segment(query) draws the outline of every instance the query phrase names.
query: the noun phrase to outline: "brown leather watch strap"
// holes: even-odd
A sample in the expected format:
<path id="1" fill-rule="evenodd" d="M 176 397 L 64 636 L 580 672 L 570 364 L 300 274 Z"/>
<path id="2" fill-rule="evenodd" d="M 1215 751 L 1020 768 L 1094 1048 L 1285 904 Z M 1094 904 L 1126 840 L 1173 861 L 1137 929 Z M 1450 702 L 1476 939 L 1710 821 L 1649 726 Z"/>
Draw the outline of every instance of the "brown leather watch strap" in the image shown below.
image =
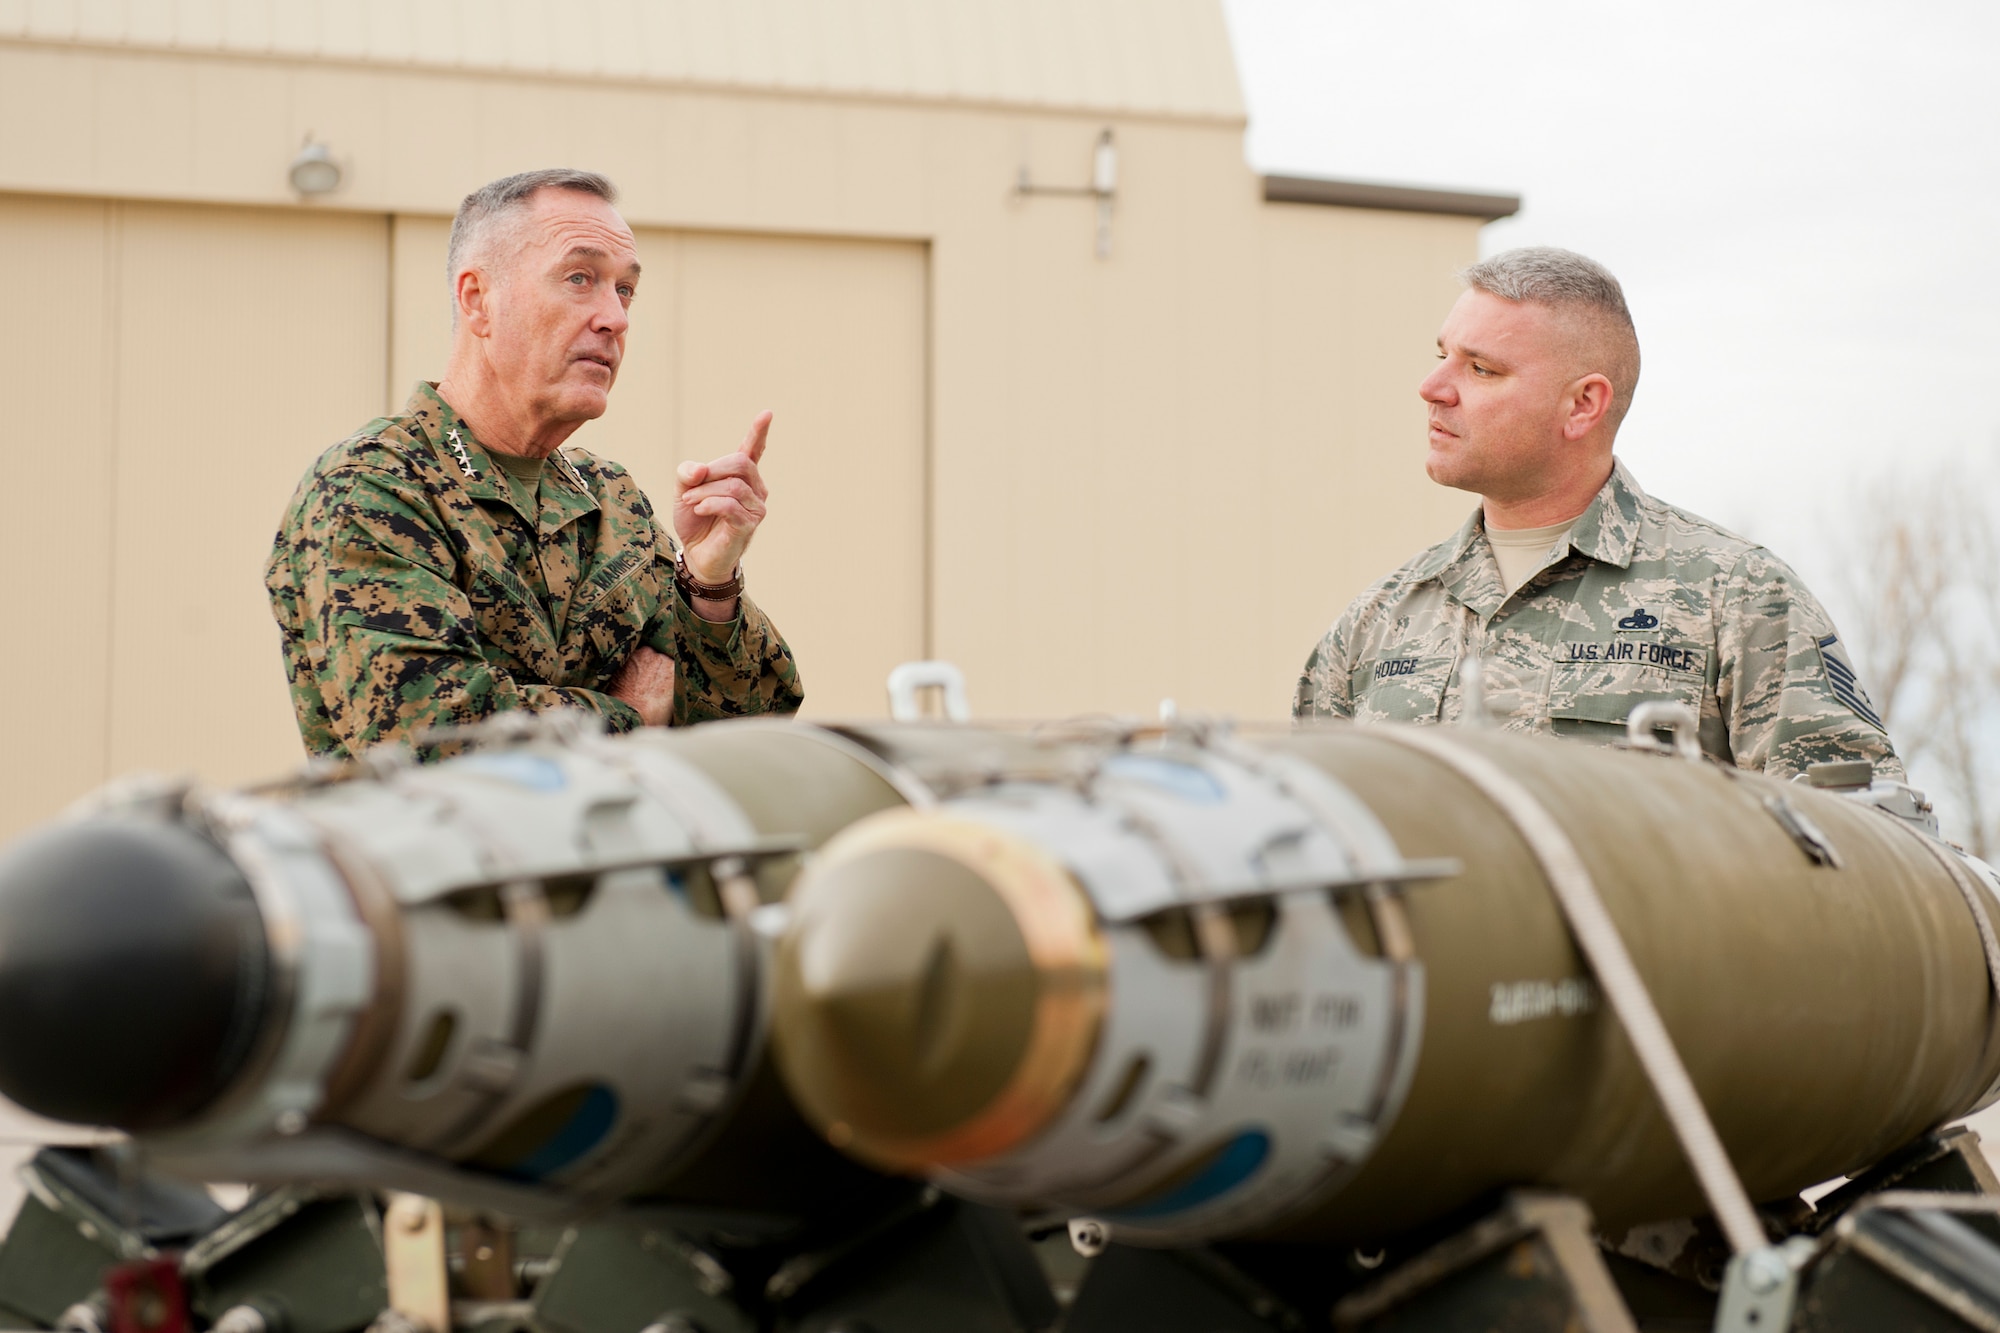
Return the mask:
<path id="1" fill-rule="evenodd" d="M 697 598 L 704 600 L 721 602 L 731 600 L 741 595 L 744 585 L 740 563 L 736 568 L 727 582 L 716 584 L 703 583 L 693 576 L 686 563 L 684 553 L 677 551 L 675 561 L 675 579 L 683 594 L 691 600 Z"/>

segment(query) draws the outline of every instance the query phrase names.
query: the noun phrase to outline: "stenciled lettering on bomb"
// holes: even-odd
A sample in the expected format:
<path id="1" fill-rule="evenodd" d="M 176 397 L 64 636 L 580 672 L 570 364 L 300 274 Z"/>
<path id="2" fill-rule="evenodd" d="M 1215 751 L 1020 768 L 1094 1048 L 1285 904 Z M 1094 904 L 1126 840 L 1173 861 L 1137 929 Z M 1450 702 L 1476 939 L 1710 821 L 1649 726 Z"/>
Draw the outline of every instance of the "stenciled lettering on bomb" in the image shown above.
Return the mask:
<path id="1" fill-rule="evenodd" d="M 1300 1029 L 1302 1025 L 1314 1032 L 1345 1031 L 1359 1023 L 1364 1008 L 1361 997 L 1350 993 L 1330 992 L 1307 996 L 1298 990 L 1248 996 L 1247 1003 L 1250 1025 L 1259 1035 L 1270 1036 L 1287 1035 Z"/>
<path id="2" fill-rule="evenodd" d="M 1504 1026 L 1553 1017 L 1578 1017 L 1596 1012 L 1601 1005 L 1601 995 L 1595 982 L 1588 978 L 1565 978 L 1558 980 L 1529 980 L 1492 983 L 1488 1019 L 1493 1025 Z"/>
<path id="3" fill-rule="evenodd" d="M 1309 994 L 1295 991 L 1248 995 L 1245 1008 L 1249 1027 L 1257 1037 L 1280 1044 L 1250 1046 L 1241 1051 L 1235 1062 L 1235 1079 L 1240 1085 L 1259 1090 L 1319 1088 L 1331 1080 L 1340 1063 L 1340 1048 L 1330 1045 L 1292 1045 L 1294 1041 L 1314 1042 L 1331 1034 L 1348 1032 L 1360 1023 L 1364 1010 L 1361 996 L 1336 992 Z"/>
<path id="4" fill-rule="evenodd" d="M 1289 1048 L 1253 1047 L 1243 1051 L 1236 1061 L 1235 1076 L 1237 1084 L 1260 1091 L 1268 1091 L 1277 1089 L 1298 1090 L 1317 1088 L 1330 1081 L 1339 1065 L 1341 1053 L 1337 1047 L 1322 1046 L 1307 1048 Z"/>

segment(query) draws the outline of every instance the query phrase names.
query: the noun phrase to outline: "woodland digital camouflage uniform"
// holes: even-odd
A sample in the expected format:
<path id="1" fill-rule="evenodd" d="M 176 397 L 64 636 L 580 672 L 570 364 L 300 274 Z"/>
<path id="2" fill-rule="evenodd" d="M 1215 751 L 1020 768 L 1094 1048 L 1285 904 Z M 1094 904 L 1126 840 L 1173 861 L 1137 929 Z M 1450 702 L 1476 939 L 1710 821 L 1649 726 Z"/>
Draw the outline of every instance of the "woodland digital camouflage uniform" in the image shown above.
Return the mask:
<path id="1" fill-rule="evenodd" d="M 1508 597 L 1477 509 L 1455 537 L 1424 552 L 1357 598 L 1311 654 L 1294 701 L 1295 718 L 1351 717 L 1363 721 L 1456 721 L 1462 713 L 1461 665 L 1470 655 L 1481 657 L 1488 710 L 1508 728 L 1610 743 L 1624 737 L 1627 715 L 1642 700 L 1677 700 L 1696 710 L 1704 751 L 1742 767 L 1790 778 L 1814 762 L 1866 758 L 1881 777 L 1901 779 L 1903 768 L 1823 609 L 1788 567 L 1764 548 L 1645 494 L 1620 464 L 1544 568 Z"/>
<path id="2" fill-rule="evenodd" d="M 575 707 L 599 714 L 612 732 L 639 727 L 640 714 L 605 691 L 635 646 L 645 644 L 675 660 L 675 724 L 742 714 L 795 711 L 803 699 L 793 656 L 770 622 L 745 596 L 734 622 L 712 625 L 693 615 L 672 580 L 673 550 L 644 495 L 622 468 L 574 446 L 561 447 L 544 466 L 539 514 L 526 512 L 506 478 L 431 384 L 420 384 L 401 416 L 376 420 L 322 455 L 300 485 L 276 539 L 265 574 L 298 720 L 309 753 L 350 757 L 361 748 L 437 725 L 469 722 L 501 709 Z"/>

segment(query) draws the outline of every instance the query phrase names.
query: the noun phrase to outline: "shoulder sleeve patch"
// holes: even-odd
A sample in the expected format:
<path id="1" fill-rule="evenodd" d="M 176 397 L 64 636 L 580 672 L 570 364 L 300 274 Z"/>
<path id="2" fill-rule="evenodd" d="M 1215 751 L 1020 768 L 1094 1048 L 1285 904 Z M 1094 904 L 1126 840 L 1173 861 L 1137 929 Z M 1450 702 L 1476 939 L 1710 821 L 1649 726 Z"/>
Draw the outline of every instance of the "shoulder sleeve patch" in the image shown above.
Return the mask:
<path id="1" fill-rule="evenodd" d="M 1886 733 L 1886 728 L 1860 684 L 1855 670 L 1846 659 L 1837 634 L 1830 634 L 1816 640 L 1828 684 L 1835 698 L 1864 720 Z"/>

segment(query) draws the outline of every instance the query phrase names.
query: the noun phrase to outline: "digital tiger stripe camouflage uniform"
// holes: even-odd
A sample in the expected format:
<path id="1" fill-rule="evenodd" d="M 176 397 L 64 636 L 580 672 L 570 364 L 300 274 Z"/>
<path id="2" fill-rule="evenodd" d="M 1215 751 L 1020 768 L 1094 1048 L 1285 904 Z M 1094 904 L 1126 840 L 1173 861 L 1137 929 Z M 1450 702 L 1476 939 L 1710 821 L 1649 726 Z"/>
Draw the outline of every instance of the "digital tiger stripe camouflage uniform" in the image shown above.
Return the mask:
<path id="1" fill-rule="evenodd" d="M 1488 711 L 1508 729 L 1548 733 L 1608 744 L 1623 738 L 1631 709 L 1650 698 L 1681 701 L 1697 712 L 1704 751 L 1741 767 L 1788 778 L 1821 761 L 1868 759 L 1879 777 L 1901 780 L 1904 770 L 1824 610 L 1788 567 L 1764 548 L 1644 493 L 1620 463 L 1544 568 L 1508 596 L 1478 509 L 1454 537 L 1420 554 L 1355 600 L 1310 656 L 1294 700 L 1294 717 L 1449 723 L 1462 715 L 1461 668 L 1468 656 L 1481 657 Z"/>
<path id="2" fill-rule="evenodd" d="M 672 543 L 658 527 L 650 503 L 624 469 L 574 446 L 561 447 L 544 468 L 539 514 L 528 512 L 464 423 L 428 383 L 419 385 L 401 415 L 376 420 L 320 457 L 295 492 L 265 572 L 299 727 L 310 754 L 339 757 L 437 725 L 466 723 L 503 709 L 573 707 L 597 713 L 613 732 L 640 726 L 638 712 L 605 692 L 621 664 L 641 644 L 671 656 L 676 665 L 674 724 L 745 714 L 795 711 L 804 698 L 792 654 L 766 616 L 745 596 L 734 622 L 712 625 L 693 614 L 674 584 Z"/>

